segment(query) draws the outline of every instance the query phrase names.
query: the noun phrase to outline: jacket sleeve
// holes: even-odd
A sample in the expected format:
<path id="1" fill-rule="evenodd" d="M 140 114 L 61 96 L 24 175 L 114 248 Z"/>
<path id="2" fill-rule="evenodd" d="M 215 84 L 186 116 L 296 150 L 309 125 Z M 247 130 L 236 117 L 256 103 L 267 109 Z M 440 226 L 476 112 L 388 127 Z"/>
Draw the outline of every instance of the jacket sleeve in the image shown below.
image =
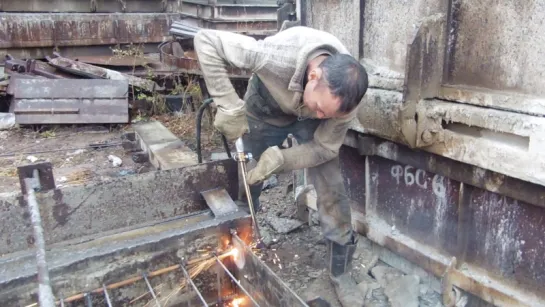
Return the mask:
<path id="1" fill-rule="evenodd" d="M 351 121 L 355 116 L 355 112 L 346 118 L 338 119 L 331 119 L 325 120 L 319 125 L 314 134 L 314 138 L 309 142 L 283 150 L 284 164 L 282 171 L 289 171 L 299 169 L 314 167 L 331 160 L 338 156 L 340 147 L 343 143 Z"/>
<path id="2" fill-rule="evenodd" d="M 208 91 L 214 99 L 215 104 L 227 110 L 233 110 L 243 107 L 244 103 L 238 96 L 228 76 L 227 68 L 230 66 L 255 72 L 264 63 L 266 54 L 263 50 L 262 43 L 257 41 L 252 37 L 225 31 L 203 29 L 198 32 L 194 38 L 194 46 L 200 65 Z"/>

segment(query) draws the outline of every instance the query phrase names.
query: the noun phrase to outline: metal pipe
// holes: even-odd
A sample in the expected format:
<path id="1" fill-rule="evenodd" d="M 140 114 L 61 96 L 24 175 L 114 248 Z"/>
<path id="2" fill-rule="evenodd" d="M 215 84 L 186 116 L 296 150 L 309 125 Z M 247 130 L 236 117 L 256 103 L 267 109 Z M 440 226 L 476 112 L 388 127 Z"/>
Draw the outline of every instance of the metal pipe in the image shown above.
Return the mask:
<path id="1" fill-rule="evenodd" d="M 152 287 L 147 277 L 147 275 L 146 273 L 142 273 L 143 277 L 147 285 L 149 292 L 153 295 L 151 296 L 155 299 L 157 307 L 161 307 L 161 306 Z"/>
<path id="2" fill-rule="evenodd" d="M 214 256 L 216 260 L 226 273 L 231 279 L 231 280 L 237 284 L 237 285 L 246 295 L 254 304 L 254 305 L 259 307 L 260 306 L 249 293 L 240 283 L 240 281 L 235 278 L 229 271 L 217 256 Z"/>
<path id="3" fill-rule="evenodd" d="M 190 283 L 192 287 L 196 292 L 201 301 L 205 307 L 209 305 L 208 304 L 196 286 L 192 280 L 189 274 L 185 268 L 183 264 L 179 266 L 183 272 L 186 279 L 187 279 L 188 283 Z"/>
<path id="4" fill-rule="evenodd" d="M 40 213 L 34 190 L 36 183 L 34 178 L 26 178 L 25 182 L 27 193 L 26 197 L 28 206 L 30 212 L 36 246 L 36 252 L 39 288 L 39 298 L 40 306 L 49 307 L 55 307 L 54 296 L 51 287 L 45 251 L 45 242 Z"/>
<path id="5" fill-rule="evenodd" d="M 259 226 L 256 219 L 255 215 L 253 202 L 249 185 L 246 177 L 247 173 L 246 164 L 247 156 L 244 151 L 244 146 L 242 138 L 238 138 L 235 143 L 237 154 L 237 158 L 240 164 L 243 182 L 252 219 L 256 237 L 257 247 L 260 248 L 264 246 L 261 236 Z"/>

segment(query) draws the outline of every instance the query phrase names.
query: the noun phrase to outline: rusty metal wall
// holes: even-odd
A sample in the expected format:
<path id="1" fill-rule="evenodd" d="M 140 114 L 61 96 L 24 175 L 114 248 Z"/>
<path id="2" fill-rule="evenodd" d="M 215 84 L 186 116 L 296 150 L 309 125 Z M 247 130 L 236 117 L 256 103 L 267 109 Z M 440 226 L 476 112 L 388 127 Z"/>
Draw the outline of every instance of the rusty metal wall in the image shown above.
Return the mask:
<path id="1" fill-rule="evenodd" d="M 142 13 L 134 14 L 113 14 L 101 13 L 93 14 L 89 13 L 75 14 L 66 13 L 50 14 L 42 14 L 11 13 L 0 15 L 0 49 L 17 48 L 99 45 L 126 44 L 131 43 L 136 44 L 152 42 L 160 42 L 168 38 L 168 31 L 172 21 L 177 18 L 178 14 L 146 14 Z"/>
<path id="2" fill-rule="evenodd" d="M 139 13 L 148 12 L 179 12 L 180 10 L 182 1 L 178 0 L 124 0 L 120 1 L 98 0 L 49 0 L 45 1 L 41 0 L 21 0 L 17 1 L 3 0 L 0 3 L 0 11 L 7 12 L 31 12 L 54 13 L 64 12 L 75 13 L 96 12 L 100 13 L 135 12 Z"/>
<path id="3" fill-rule="evenodd" d="M 545 193 L 545 188 L 467 165 L 429 153 L 413 151 L 407 147 L 377 138 L 360 136 L 357 141 L 347 142 L 353 147 L 343 146 L 341 151 L 342 167 L 348 194 L 353 201 L 353 217 L 357 230 L 379 244 L 392 250 L 439 277 L 451 279 L 455 286 L 497 306 L 536 306 L 545 302 L 545 295 L 541 288 L 545 280 L 545 259 L 541 256 L 545 251 L 545 218 L 545 203 L 531 196 Z M 446 274 L 451 257 L 455 257 L 453 273 Z M 508 191 L 504 188 L 519 186 L 517 190 Z"/>

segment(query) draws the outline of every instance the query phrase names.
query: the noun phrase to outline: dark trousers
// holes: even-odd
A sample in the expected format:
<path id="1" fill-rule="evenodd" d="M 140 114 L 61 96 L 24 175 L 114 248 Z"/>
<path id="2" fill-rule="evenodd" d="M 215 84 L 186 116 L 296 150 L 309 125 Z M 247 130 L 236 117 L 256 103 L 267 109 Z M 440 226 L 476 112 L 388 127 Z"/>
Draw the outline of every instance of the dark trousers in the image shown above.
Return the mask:
<path id="1" fill-rule="evenodd" d="M 325 163 L 308 169 L 308 183 L 314 185 L 317 193 L 317 204 L 320 222 L 324 236 L 340 245 L 352 244 L 352 235 L 350 201 L 347 195 L 339 165 L 339 158 L 337 157 Z M 262 153 L 269 147 L 280 146 L 289 134 L 293 135 L 299 144 L 311 141 L 315 131 L 322 120 L 316 119 L 296 120 L 290 125 L 281 127 L 272 125 L 248 116 L 248 121 L 250 132 L 243 137 L 245 149 L 251 153 L 258 162 Z M 274 113 L 278 105 L 259 84 L 251 79 L 245 98 L 249 110 L 251 110 L 253 115 L 271 116 L 271 109 Z M 249 187 L 255 209 L 260 209 L 259 197 L 261 193 L 262 184 Z"/>

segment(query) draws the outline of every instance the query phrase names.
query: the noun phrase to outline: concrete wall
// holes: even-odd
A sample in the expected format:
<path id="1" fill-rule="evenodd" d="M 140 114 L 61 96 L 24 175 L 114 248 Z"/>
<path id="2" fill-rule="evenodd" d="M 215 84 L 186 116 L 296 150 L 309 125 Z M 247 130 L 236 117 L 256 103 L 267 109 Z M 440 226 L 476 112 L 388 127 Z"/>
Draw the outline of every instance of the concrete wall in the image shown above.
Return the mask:
<path id="1" fill-rule="evenodd" d="M 404 72 L 407 47 L 409 40 L 413 34 L 420 19 L 442 12 L 446 14 L 447 8 L 446 1 L 428 0 L 412 0 L 407 1 L 391 0 L 366 0 L 365 3 L 363 41 L 363 54 L 366 59 L 372 60 L 375 64 L 397 72 Z"/>
<path id="2" fill-rule="evenodd" d="M 360 42 L 360 0 L 314 0 L 312 1 L 307 1 L 306 21 L 308 26 L 329 32 L 337 36 L 346 46 L 352 55 L 359 56 Z"/>
<path id="3" fill-rule="evenodd" d="M 497 90 L 515 91 L 527 94 L 545 95 L 545 29 L 545 2 L 541 0 L 530 0 L 522 1 L 510 0 L 506 1 L 484 0 L 459 0 L 454 2 L 453 11 L 452 33 L 450 39 L 450 53 L 448 79 L 448 83 L 482 87 Z"/>

